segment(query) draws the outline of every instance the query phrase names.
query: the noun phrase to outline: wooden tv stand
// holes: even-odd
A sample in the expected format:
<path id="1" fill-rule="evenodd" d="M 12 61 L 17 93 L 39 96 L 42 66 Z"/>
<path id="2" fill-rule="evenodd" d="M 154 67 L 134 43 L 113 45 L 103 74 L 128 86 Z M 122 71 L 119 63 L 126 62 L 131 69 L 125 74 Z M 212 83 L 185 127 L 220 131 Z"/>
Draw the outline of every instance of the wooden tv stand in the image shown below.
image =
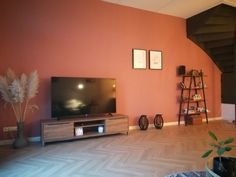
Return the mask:
<path id="1" fill-rule="evenodd" d="M 41 120 L 41 142 L 43 146 L 48 142 L 63 141 L 68 140 L 72 140 L 85 138 L 101 136 L 115 134 L 124 133 L 128 134 L 129 129 L 128 122 L 128 116 L 122 115 L 115 115 L 111 116 L 87 117 L 68 119 L 64 119 L 60 120 L 50 119 Z M 78 129 L 82 130 L 82 134 L 79 135 L 75 133 Z M 99 127 L 102 127 L 102 131 L 98 132 Z"/>

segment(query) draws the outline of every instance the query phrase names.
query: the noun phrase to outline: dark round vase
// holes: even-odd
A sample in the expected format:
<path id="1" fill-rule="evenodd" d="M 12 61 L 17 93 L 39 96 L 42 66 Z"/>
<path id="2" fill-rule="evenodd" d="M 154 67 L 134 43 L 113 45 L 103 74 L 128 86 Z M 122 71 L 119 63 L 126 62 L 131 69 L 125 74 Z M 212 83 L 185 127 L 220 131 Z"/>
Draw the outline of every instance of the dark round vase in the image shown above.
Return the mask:
<path id="1" fill-rule="evenodd" d="M 162 114 L 156 114 L 154 120 L 154 125 L 156 129 L 161 129 L 162 128 L 164 124 L 164 120 L 163 119 Z"/>
<path id="2" fill-rule="evenodd" d="M 17 132 L 16 137 L 13 143 L 13 148 L 21 148 L 27 146 L 28 144 L 27 138 L 25 137 L 24 130 L 24 122 L 17 122 Z"/>
<path id="3" fill-rule="evenodd" d="M 147 130 L 149 125 L 149 123 L 148 119 L 146 115 L 141 115 L 139 119 L 139 126 L 141 130 Z"/>

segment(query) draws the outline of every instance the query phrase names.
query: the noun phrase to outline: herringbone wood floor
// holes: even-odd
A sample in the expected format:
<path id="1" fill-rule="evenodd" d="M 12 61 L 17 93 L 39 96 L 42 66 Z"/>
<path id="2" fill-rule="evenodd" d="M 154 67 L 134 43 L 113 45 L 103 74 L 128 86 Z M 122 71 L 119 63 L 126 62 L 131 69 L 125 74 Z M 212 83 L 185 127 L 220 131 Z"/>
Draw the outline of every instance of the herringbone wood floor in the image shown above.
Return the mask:
<path id="1" fill-rule="evenodd" d="M 0 177 L 15 177 L 19 176 L 26 177 L 46 177 L 50 176 L 61 177 L 67 176 L 76 177 L 162 177 L 168 174 L 176 172 L 194 170 L 203 170 L 205 159 L 200 158 L 201 154 L 208 148 L 208 142 L 210 139 L 207 134 L 207 130 L 212 130 L 218 135 L 223 138 L 230 136 L 236 137 L 236 126 L 226 122 L 217 121 L 197 126 L 177 126 L 165 127 L 161 130 L 151 129 L 144 131 L 137 130 L 131 131 L 129 135 L 120 135 L 89 139 L 70 142 L 56 143 L 50 144 L 42 147 L 38 143 L 22 149 L 15 150 L 10 147 L 0 147 Z M 236 151 L 231 151 L 231 155 L 236 155 Z"/>

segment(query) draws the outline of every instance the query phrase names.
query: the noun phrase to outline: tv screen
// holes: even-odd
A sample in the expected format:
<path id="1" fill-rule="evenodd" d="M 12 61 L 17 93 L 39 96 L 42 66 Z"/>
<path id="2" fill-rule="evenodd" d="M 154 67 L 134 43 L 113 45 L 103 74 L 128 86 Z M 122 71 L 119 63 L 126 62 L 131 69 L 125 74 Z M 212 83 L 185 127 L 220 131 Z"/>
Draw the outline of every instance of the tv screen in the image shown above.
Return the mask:
<path id="1" fill-rule="evenodd" d="M 64 118 L 74 116 L 82 116 L 95 115 L 115 113 L 116 111 L 116 84 L 115 79 L 105 78 L 87 78 L 65 77 L 51 77 L 51 116 L 57 118 Z"/>

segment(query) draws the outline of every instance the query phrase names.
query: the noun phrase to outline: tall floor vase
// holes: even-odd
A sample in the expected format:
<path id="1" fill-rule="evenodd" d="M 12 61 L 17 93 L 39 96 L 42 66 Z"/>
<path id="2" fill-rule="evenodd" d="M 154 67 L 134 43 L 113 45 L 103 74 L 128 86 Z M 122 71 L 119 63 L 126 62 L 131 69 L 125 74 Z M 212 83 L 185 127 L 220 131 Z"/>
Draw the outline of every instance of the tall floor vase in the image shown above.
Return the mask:
<path id="1" fill-rule="evenodd" d="M 13 143 L 13 148 L 20 148 L 24 147 L 28 145 L 28 142 L 26 137 L 24 133 L 24 122 L 17 122 L 17 132 L 16 137 Z"/>

